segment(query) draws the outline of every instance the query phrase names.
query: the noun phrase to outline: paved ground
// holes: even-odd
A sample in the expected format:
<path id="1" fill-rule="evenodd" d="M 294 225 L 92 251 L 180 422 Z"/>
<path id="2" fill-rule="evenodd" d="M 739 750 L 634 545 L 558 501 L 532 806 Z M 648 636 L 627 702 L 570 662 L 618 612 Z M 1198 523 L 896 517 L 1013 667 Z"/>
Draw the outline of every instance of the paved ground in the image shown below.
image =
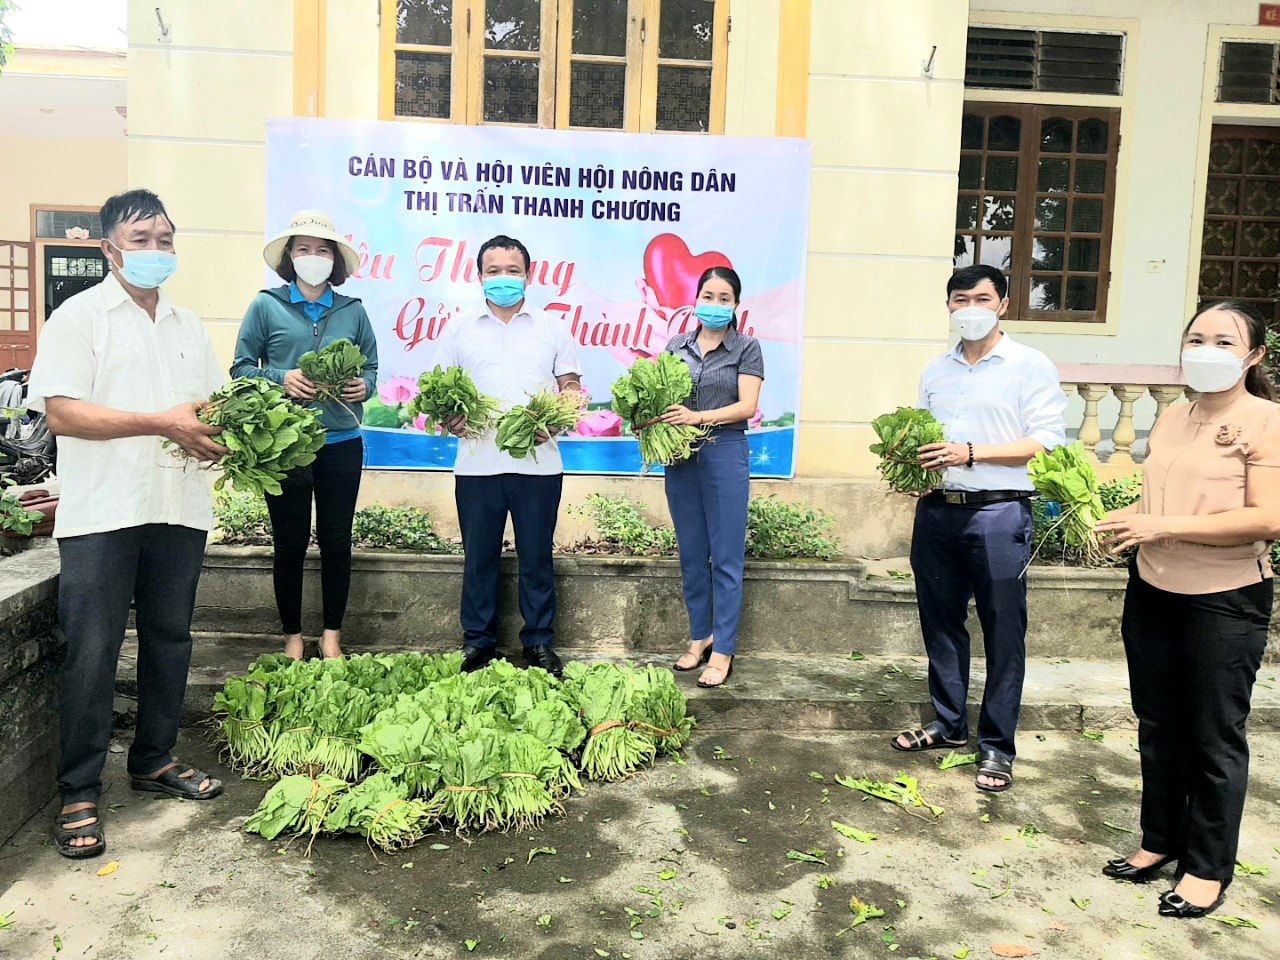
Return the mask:
<path id="1" fill-rule="evenodd" d="M 1253 920 L 1261 929 L 1238 928 L 1209 920 L 1177 922 L 1156 917 L 1156 899 L 1168 878 L 1144 888 L 1115 884 L 1097 873 L 1104 860 L 1136 843 L 1137 760 L 1131 731 L 1107 731 L 1101 743 L 1072 733 L 1024 734 L 1015 791 L 994 797 L 973 790 L 971 766 L 941 772 L 933 755 L 899 757 L 879 734 L 856 732 L 797 735 L 765 730 L 729 732 L 710 728 L 695 734 L 685 763 L 664 763 L 624 784 L 595 786 L 570 800 L 565 817 L 530 835 L 436 836 L 400 856 L 374 855 L 360 841 L 321 840 L 309 859 L 299 844 L 268 843 L 239 829 L 266 787 L 231 776 L 226 796 L 208 805 L 156 799 L 129 791 L 121 753 L 110 757 L 109 856 L 77 865 L 56 856 L 46 839 L 52 806 L 0 850 L 0 911 L 12 924 L 0 933 L 0 956 L 17 960 L 146 960 L 150 958 L 282 960 L 504 957 L 550 960 L 670 960 L 755 957 L 991 957 L 994 944 L 1023 945 L 1047 959 L 1274 958 L 1280 905 L 1280 733 L 1254 735 L 1254 770 L 1240 859 L 1272 874 L 1237 877 L 1222 915 Z M 890 779 L 901 769 L 919 777 L 925 797 L 946 810 L 936 822 L 836 784 L 836 774 Z M 883 909 L 886 915 L 850 929 L 852 896 Z M 189 730 L 185 756 L 216 768 L 213 748 Z M 834 819 L 877 835 L 869 844 L 842 838 L 829 826 Z M 788 851 L 819 851 L 825 865 L 788 859 Z M 108 860 L 120 864 L 108 877 L 97 874 Z"/>

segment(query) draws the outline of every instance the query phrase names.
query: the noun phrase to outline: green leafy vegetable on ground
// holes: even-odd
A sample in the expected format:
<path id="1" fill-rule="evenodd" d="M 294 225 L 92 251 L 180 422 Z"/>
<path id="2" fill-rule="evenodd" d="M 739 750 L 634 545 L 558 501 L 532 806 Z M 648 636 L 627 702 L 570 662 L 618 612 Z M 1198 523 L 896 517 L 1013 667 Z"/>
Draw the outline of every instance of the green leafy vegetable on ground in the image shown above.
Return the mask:
<path id="1" fill-rule="evenodd" d="M 466 417 L 465 430 L 472 435 L 478 437 L 494 427 L 499 406 L 498 399 L 480 393 L 474 382 L 462 367 L 454 366 L 444 369 L 437 365 L 431 371 L 422 373 L 418 380 L 419 394 L 410 402 L 408 412 L 411 418 L 424 415 L 429 427 L 443 432 L 445 422 L 460 416 Z"/>
<path id="2" fill-rule="evenodd" d="M 639 358 L 612 386 L 612 410 L 629 423 L 632 431 L 638 435 L 641 455 L 646 466 L 657 464 L 666 466 L 689 457 L 709 432 L 708 427 L 662 423 L 659 419 L 671 405 L 685 404 L 694 393 L 694 385 L 687 364 L 673 354 L 662 353 L 652 360 Z"/>
<path id="3" fill-rule="evenodd" d="M 535 448 L 539 432 L 551 434 L 572 429 L 583 415 L 583 395 L 578 390 L 569 390 L 558 393 L 544 390 L 531 396 L 525 404 L 515 406 L 497 421 L 497 446 L 518 460 L 532 454 L 537 459 Z"/>
<path id="4" fill-rule="evenodd" d="M 881 458 L 880 473 L 895 491 L 910 493 L 926 492 L 940 486 L 943 473 L 925 469 L 919 462 L 919 447 L 944 441 L 944 428 L 929 411 L 914 408 L 900 407 L 895 411 L 876 418 L 871 424 L 880 441 L 870 446 L 871 452 Z"/>
<path id="5" fill-rule="evenodd" d="M 903 806 L 909 810 L 913 808 L 927 808 L 934 817 L 940 817 L 944 811 L 942 807 L 929 803 L 920 792 L 918 779 L 900 772 L 893 782 L 874 781 L 867 778 L 835 777 L 837 783 L 850 789 Z"/>

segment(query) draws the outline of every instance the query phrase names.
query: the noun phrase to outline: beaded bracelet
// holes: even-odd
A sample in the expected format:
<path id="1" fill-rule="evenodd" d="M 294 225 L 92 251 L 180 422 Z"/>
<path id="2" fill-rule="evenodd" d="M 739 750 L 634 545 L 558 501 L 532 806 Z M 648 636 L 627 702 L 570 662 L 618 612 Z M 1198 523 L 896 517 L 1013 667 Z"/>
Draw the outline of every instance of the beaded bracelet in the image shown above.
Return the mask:
<path id="1" fill-rule="evenodd" d="M 968 459 L 966 467 L 971 468 L 974 466 L 975 462 L 974 446 L 972 442 L 967 442 L 968 452 Z"/>

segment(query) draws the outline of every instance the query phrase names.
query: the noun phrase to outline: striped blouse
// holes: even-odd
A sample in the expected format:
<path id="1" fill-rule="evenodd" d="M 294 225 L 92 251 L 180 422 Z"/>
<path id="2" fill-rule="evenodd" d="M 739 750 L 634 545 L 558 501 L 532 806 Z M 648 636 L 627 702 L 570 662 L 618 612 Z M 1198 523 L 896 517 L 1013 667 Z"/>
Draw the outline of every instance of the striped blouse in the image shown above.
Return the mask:
<path id="1" fill-rule="evenodd" d="M 739 400 L 738 375 L 749 375 L 764 379 L 764 366 L 759 342 L 753 337 L 738 332 L 734 325 L 727 328 L 724 342 L 704 357 L 697 344 L 700 327 L 671 338 L 664 350 L 686 361 L 689 366 L 694 385 L 694 394 L 685 404 L 690 410 L 713 410 L 732 405 Z M 747 429 L 747 420 L 721 425 L 721 428 L 743 430 Z"/>

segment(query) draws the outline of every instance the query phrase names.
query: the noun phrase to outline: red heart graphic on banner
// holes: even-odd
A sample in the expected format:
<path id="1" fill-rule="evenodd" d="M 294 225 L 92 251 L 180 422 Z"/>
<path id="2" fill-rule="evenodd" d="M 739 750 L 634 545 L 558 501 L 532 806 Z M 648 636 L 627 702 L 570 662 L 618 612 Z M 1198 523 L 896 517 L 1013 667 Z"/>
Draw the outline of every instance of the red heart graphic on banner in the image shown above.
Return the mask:
<path id="1" fill-rule="evenodd" d="M 704 271 L 715 266 L 732 267 L 728 256 L 716 251 L 710 251 L 694 256 L 683 239 L 673 234 L 662 234 L 653 238 L 647 246 L 644 257 L 644 270 L 646 281 L 653 290 L 659 303 L 664 307 L 675 308 L 691 305 L 696 298 L 698 281 Z"/>

